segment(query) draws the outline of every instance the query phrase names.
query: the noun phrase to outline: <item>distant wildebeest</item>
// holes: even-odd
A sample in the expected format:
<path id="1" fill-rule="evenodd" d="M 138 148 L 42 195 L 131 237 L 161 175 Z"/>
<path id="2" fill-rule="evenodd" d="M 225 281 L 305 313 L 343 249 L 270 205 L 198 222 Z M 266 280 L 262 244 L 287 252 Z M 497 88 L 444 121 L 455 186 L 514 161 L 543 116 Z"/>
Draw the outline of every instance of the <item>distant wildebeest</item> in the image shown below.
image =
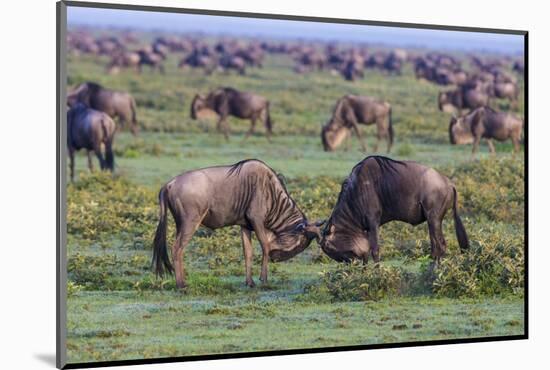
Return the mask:
<path id="1" fill-rule="evenodd" d="M 517 85 L 513 83 L 509 82 L 498 82 L 493 85 L 493 95 L 498 98 L 505 99 L 509 100 L 513 108 L 517 108 L 518 101 L 519 89 Z"/>
<path id="2" fill-rule="evenodd" d="M 229 126 L 227 122 L 227 117 L 231 115 L 238 118 L 251 120 L 251 127 L 245 136 L 245 140 L 254 132 L 257 119 L 262 119 L 266 129 L 266 135 L 269 141 L 272 134 L 272 129 L 273 123 L 270 116 L 269 108 L 270 104 L 268 99 L 254 93 L 239 91 L 229 87 L 217 89 L 211 92 L 206 96 L 198 94 L 194 98 L 191 104 L 191 119 L 197 119 L 197 114 L 202 110 L 209 109 L 217 113 L 219 117 L 217 125 L 218 132 L 223 130 L 225 138 L 229 140 Z"/>
<path id="3" fill-rule="evenodd" d="M 310 223 L 286 190 L 285 185 L 274 171 L 264 163 L 258 160 L 244 160 L 233 165 L 212 167 L 186 172 L 174 178 L 161 188 L 159 195 L 160 219 L 154 239 L 153 262 L 158 275 L 175 271 L 177 288 L 186 287 L 183 256 L 185 248 L 200 225 L 211 229 L 215 229 L 236 225 L 240 226 L 245 263 L 246 284 L 251 287 L 255 285 L 252 276 L 253 247 L 250 234 L 254 231 L 261 245 L 263 255 L 260 279 L 263 283 L 267 283 L 268 265 L 269 258 L 274 262 L 287 260 L 306 249 L 315 237 L 319 242 L 321 223 Z M 168 256 L 166 243 L 167 209 L 169 209 L 176 223 L 176 240 L 171 249 L 172 264 Z"/>
<path id="4" fill-rule="evenodd" d="M 232 69 L 237 71 L 241 75 L 245 74 L 246 63 L 244 59 L 238 56 L 231 55 L 227 54 L 222 56 L 219 61 L 219 65 L 225 72 Z"/>
<path id="5" fill-rule="evenodd" d="M 138 65 L 138 72 L 141 73 L 143 65 L 149 65 L 152 71 L 158 70 L 162 74 L 166 73 L 163 64 L 164 56 L 151 50 L 139 50 L 137 52 L 140 58 Z"/>
<path id="6" fill-rule="evenodd" d="M 70 173 L 71 181 L 74 181 L 74 158 L 75 152 L 81 149 L 87 149 L 89 171 L 93 171 L 93 164 L 91 155 L 93 151 L 98 158 L 101 170 L 106 169 L 113 171 L 114 167 L 114 156 L 112 148 L 116 127 L 114 121 L 106 113 L 92 109 L 82 103 L 76 103 L 68 110 L 67 117 L 67 137 L 68 151 L 70 163 Z M 105 150 L 105 156 L 102 154 L 101 147 L 103 143 Z"/>
<path id="7" fill-rule="evenodd" d="M 510 139 L 513 143 L 515 152 L 519 152 L 523 125 L 523 120 L 509 113 L 502 112 L 498 112 L 488 107 L 481 107 L 464 116 L 457 118 L 453 116 L 450 121 L 449 130 L 450 140 L 451 144 L 473 144 L 472 156 L 477 152 L 481 138 L 487 139 L 491 153 L 495 154 L 495 150 L 492 140 L 503 141 Z"/>
<path id="8" fill-rule="evenodd" d="M 358 125 L 363 124 L 367 125 L 375 123 L 377 126 L 377 141 L 374 150 L 376 153 L 380 140 L 384 137 L 388 142 L 387 151 L 389 152 L 393 143 L 394 133 L 392 123 L 392 109 L 389 103 L 377 100 L 371 97 L 351 95 L 346 95 L 338 100 L 333 111 L 332 117 L 322 129 L 321 135 L 323 146 L 325 151 L 334 151 L 348 136 L 342 128 L 344 127 L 355 132 L 361 144 L 363 151 L 367 150 L 366 145 L 360 133 Z"/>
<path id="9" fill-rule="evenodd" d="M 97 83 L 91 82 L 85 82 L 76 87 L 67 97 L 67 103 L 70 108 L 78 102 L 81 102 L 93 109 L 95 109 L 106 113 L 113 118 L 117 117 L 125 127 L 128 123 L 133 134 L 137 135 L 139 129 L 136 116 L 136 106 L 135 101 L 129 93 L 107 89 Z"/>
<path id="10" fill-rule="evenodd" d="M 439 110 L 446 112 L 456 109 L 460 115 L 464 109 L 472 110 L 480 107 L 489 105 L 490 98 L 489 94 L 476 89 L 460 88 L 455 89 L 455 90 L 440 92 L 438 96 L 438 102 Z"/>
<path id="11" fill-rule="evenodd" d="M 366 263 L 370 253 L 375 263 L 379 262 L 379 246 L 378 239 L 379 227 L 391 221 L 402 221 L 415 226 L 427 221 L 431 245 L 431 256 L 437 261 L 446 254 L 446 243 L 442 230 L 442 221 L 447 211 L 452 207 L 456 234 L 461 250 L 467 249 L 469 245 L 466 232 L 457 211 L 457 192 L 450 180 L 433 169 L 411 161 L 396 161 L 385 157 L 369 156 L 356 165 L 342 185 L 338 200 L 324 229 L 320 244 L 323 251 L 330 257 L 338 261 L 349 261 L 353 259 L 359 259 Z"/>

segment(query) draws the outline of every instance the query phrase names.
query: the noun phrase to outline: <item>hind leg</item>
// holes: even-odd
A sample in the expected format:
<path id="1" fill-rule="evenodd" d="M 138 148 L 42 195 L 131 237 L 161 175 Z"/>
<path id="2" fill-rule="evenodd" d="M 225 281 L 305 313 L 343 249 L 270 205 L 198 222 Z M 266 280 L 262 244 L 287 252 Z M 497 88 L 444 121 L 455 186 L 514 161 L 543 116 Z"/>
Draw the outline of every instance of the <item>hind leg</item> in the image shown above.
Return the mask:
<path id="1" fill-rule="evenodd" d="M 186 277 L 184 265 L 184 251 L 201 222 L 201 218 L 197 217 L 187 217 L 186 215 L 185 219 L 176 223 L 177 232 L 176 239 L 171 249 L 172 259 L 174 266 L 177 288 L 183 289 L 187 286 L 186 281 Z"/>
<path id="2" fill-rule="evenodd" d="M 433 215 L 429 215 L 427 222 L 428 222 L 428 226 L 431 246 L 431 255 L 435 262 L 439 264 L 439 260 L 446 254 L 447 247 L 442 230 L 442 225 L 443 215 L 431 214 Z"/>

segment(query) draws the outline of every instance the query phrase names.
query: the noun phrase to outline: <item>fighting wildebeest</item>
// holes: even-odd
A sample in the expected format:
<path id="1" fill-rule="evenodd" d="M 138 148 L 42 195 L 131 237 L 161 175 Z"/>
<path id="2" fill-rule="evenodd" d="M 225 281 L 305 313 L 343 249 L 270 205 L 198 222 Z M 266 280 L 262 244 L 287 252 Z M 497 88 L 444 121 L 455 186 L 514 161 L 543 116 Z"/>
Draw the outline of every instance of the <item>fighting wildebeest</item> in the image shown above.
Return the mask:
<path id="1" fill-rule="evenodd" d="M 269 259 L 274 262 L 287 260 L 306 249 L 314 238 L 320 239 L 320 223 L 310 223 L 289 194 L 284 184 L 276 173 L 264 163 L 258 160 L 244 160 L 233 165 L 212 167 L 186 172 L 174 178 L 161 188 L 159 195 L 160 219 L 154 239 L 153 262 L 157 275 L 175 271 L 177 288 L 186 287 L 183 257 L 185 248 L 200 225 L 213 229 L 236 225 L 240 226 L 245 263 L 246 284 L 251 287 L 255 285 L 251 273 L 253 253 L 251 234 L 253 230 L 262 247 L 262 263 L 260 279 L 263 283 L 267 282 L 268 264 Z M 169 209 L 176 223 L 176 240 L 171 249 L 172 264 L 168 256 L 166 241 L 166 209 Z"/>
<path id="2" fill-rule="evenodd" d="M 481 107 L 489 105 L 490 98 L 489 94 L 475 89 L 462 87 L 450 91 L 440 92 L 438 96 L 438 106 L 440 111 L 447 112 L 451 111 L 455 109 L 457 110 L 459 114 L 465 109 L 472 110 Z"/>
<path id="3" fill-rule="evenodd" d="M 107 89 L 97 83 L 89 82 L 85 82 L 76 87 L 67 97 L 67 103 L 70 108 L 79 102 L 83 103 L 93 109 L 104 112 L 112 118 L 118 117 L 123 125 L 130 124 L 130 128 L 133 134 L 137 135 L 139 129 L 136 117 L 136 105 L 134 99 L 129 93 Z"/>
<path id="4" fill-rule="evenodd" d="M 81 103 L 76 103 L 67 111 L 67 137 L 68 151 L 70 162 L 70 173 L 71 181 L 74 181 L 74 158 L 75 152 L 81 149 L 87 149 L 89 171 L 93 171 L 93 165 L 91 153 L 95 153 L 99 161 L 101 170 L 106 169 L 113 171 L 114 167 L 114 156 L 112 148 L 116 127 L 114 121 L 106 113 L 92 109 Z M 105 156 L 103 156 L 101 149 L 102 143 L 105 148 Z"/>
<path id="5" fill-rule="evenodd" d="M 502 112 L 498 112 L 488 107 L 482 107 L 473 111 L 466 115 L 457 118 L 453 116 L 450 121 L 449 130 L 450 140 L 451 144 L 473 144 L 472 156 L 477 152 L 481 138 L 486 139 L 491 153 L 495 154 L 495 149 L 492 140 L 503 141 L 510 139 L 513 143 L 515 152 L 519 152 L 523 125 L 523 120 L 509 113 Z"/>
<path id="6" fill-rule="evenodd" d="M 379 227 L 391 221 L 402 221 L 415 226 L 427 221 L 431 245 L 431 256 L 437 261 L 446 253 L 446 243 L 442 230 L 442 221 L 447 211 L 452 207 L 456 234 L 461 250 L 467 249 L 469 244 L 466 232 L 457 211 L 457 192 L 450 180 L 433 169 L 411 161 L 396 161 L 385 157 L 369 156 L 355 166 L 348 177 L 343 183 L 337 202 L 324 229 L 320 244 L 323 251 L 330 257 L 338 261 L 349 261 L 353 259 L 359 259 L 366 263 L 370 254 L 375 262 L 379 262 L 379 248 L 378 237 Z"/>
<path id="7" fill-rule="evenodd" d="M 209 109 L 217 113 L 219 117 L 217 125 L 218 132 L 223 130 L 225 138 L 229 140 L 229 126 L 227 122 L 227 117 L 231 115 L 238 118 L 251 120 L 251 127 L 245 136 L 245 140 L 254 132 L 257 119 L 262 119 L 266 129 L 266 135 L 269 141 L 272 134 L 272 129 L 273 123 L 271 119 L 269 110 L 270 102 L 265 98 L 259 95 L 253 93 L 240 91 L 229 87 L 217 89 L 211 92 L 206 96 L 198 94 L 195 96 L 191 104 L 191 119 L 197 119 L 197 114 L 202 110 Z"/>
<path id="8" fill-rule="evenodd" d="M 363 124 L 367 125 L 376 123 L 377 127 L 377 141 L 374 150 L 376 152 L 381 139 L 386 138 L 388 142 L 387 151 L 389 152 L 393 143 L 394 133 L 392 123 L 392 112 L 391 105 L 387 102 L 380 101 L 366 96 L 346 95 L 338 100 L 333 111 L 332 117 L 322 129 L 321 135 L 323 146 L 325 151 L 332 151 L 337 148 L 348 135 L 344 135 L 343 127 L 354 131 L 360 141 L 363 151 L 367 150 L 366 145 L 360 133 L 358 124 Z"/>

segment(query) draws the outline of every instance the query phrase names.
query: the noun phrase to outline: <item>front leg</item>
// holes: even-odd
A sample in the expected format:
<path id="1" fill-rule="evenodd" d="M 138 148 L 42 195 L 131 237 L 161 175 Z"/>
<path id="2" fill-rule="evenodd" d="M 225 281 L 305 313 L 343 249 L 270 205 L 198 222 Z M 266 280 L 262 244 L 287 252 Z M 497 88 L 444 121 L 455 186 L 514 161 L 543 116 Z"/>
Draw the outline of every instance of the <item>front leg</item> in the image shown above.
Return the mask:
<path id="1" fill-rule="evenodd" d="M 246 285 L 252 288 L 255 284 L 252 278 L 252 269 L 253 253 L 253 249 L 251 239 L 251 230 L 241 226 L 241 236 L 245 261 Z"/>
<path id="2" fill-rule="evenodd" d="M 359 141 L 363 151 L 366 152 L 367 152 L 367 148 L 366 144 L 363 139 L 363 137 L 362 137 L 358 126 L 357 123 L 353 122 L 352 123 L 352 127 Z"/>
<path id="3" fill-rule="evenodd" d="M 488 143 L 489 149 L 491 154 L 494 155 L 496 154 L 496 152 L 492 139 L 488 138 L 487 141 L 487 145 Z"/>
<path id="4" fill-rule="evenodd" d="M 368 238 L 370 252 L 373 259 L 374 263 L 379 263 L 380 258 L 379 257 L 378 233 L 378 226 L 376 225 L 371 225 L 371 226 L 367 232 L 367 240 Z"/>
<path id="5" fill-rule="evenodd" d="M 260 242 L 262 249 L 262 261 L 260 277 L 260 281 L 265 285 L 268 281 L 268 267 L 270 247 L 270 243 L 267 231 L 263 225 L 257 223 L 253 225 L 257 237 Z"/>

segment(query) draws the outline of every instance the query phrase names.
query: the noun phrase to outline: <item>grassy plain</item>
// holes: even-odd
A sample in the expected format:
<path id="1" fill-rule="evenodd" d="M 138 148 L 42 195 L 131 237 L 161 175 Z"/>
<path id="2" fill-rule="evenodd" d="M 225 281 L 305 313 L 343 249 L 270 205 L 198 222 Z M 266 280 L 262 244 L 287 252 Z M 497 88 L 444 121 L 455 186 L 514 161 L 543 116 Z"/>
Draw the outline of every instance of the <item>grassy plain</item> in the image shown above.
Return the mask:
<path id="1" fill-rule="evenodd" d="M 437 111 L 436 97 L 440 87 L 415 79 L 409 64 L 401 77 L 368 70 L 364 80 L 351 83 L 323 71 L 299 76 L 291 72 L 292 61 L 286 56 L 268 56 L 264 68 L 248 70 L 246 76 L 218 73 L 207 77 L 200 71 L 178 71 L 174 54 L 166 62 L 167 74 L 125 71 L 115 77 L 104 74 L 105 59 L 68 56 L 68 86 L 89 80 L 132 93 L 136 99 L 142 132 L 137 139 L 124 130 L 115 139 L 116 167 L 115 176 L 87 174 L 84 152 L 77 157 L 78 181 L 68 185 L 69 276 L 68 319 L 68 361 L 76 362 L 383 343 L 523 334 L 524 328 L 523 282 L 515 280 L 523 267 L 524 219 L 523 154 L 513 157 L 510 143 L 498 144 L 496 158 L 491 157 L 484 146 L 476 161 L 470 159 L 470 147 L 451 146 L 448 142 L 448 115 Z M 414 160 L 435 167 L 453 179 L 459 191 L 461 213 L 473 244 L 486 265 L 478 265 L 460 258 L 450 216 L 444 225 L 449 248 L 449 263 L 443 276 L 426 278 L 426 256 L 429 246 L 426 224 L 414 228 L 396 221 L 381 228 L 381 253 L 384 266 L 404 270 L 414 284 L 376 300 L 341 300 L 326 287 L 326 275 L 343 267 L 323 256 L 316 244 L 292 260 L 270 265 L 270 284 L 251 289 L 244 286 L 244 270 L 238 228 L 229 228 L 213 232 L 200 229 L 187 250 L 186 261 L 190 287 L 186 293 L 177 292 L 172 278 L 156 279 L 150 269 L 151 243 L 157 220 L 157 191 L 164 182 L 186 170 L 213 165 L 233 163 L 246 158 L 259 158 L 286 176 L 290 193 L 311 219 L 328 217 L 337 197 L 340 183 L 356 163 L 371 153 L 361 153 L 354 137 L 350 149 L 329 153 L 322 152 L 319 126 L 327 121 L 336 98 L 349 93 L 377 96 L 392 103 L 396 136 L 392 158 Z M 241 142 L 249 123 L 230 118 L 233 135 L 228 143 L 215 130 L 215 118 L 189 119 L 189 105 L 194 94 L 220 86 L 230 86 L 259 93 L 271 99 L 275 136 L 271 144 L 264 138 L 262 129 L 245 143 Z M 258 276 L 260 249 L 256 240 L 254 275 Z M 362 128 L 372 149 L 374 130 L 370 127 Z M 507 102 L 495 101 L 497 108 L 507 109 Z M 523 101 L 517 114 L 523 115 Z"/>

